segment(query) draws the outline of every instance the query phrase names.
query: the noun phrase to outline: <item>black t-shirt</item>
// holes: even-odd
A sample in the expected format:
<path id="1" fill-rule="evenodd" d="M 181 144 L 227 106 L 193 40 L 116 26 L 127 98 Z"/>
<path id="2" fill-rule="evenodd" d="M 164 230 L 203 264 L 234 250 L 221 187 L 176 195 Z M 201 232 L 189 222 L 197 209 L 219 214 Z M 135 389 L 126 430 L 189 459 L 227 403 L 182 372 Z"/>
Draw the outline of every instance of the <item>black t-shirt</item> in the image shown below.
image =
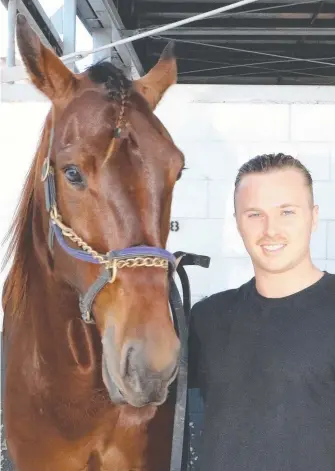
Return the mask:
<path id="1" fill-rule="evenodd" d="M 254 278 L 239 288 L 216 294 L 198 303 L 193 307 L 190 327 L 189 354 L 189 377 L 190 387 L 199 387 L 204 400 L 204 428 L 199 460 L 199 470 L 208 471 L 335 471 L 335 276 L 325 272 L 324 276 L 313 285 L 295 294 L 282 298 L 265 298 L 257 292 Z"/>

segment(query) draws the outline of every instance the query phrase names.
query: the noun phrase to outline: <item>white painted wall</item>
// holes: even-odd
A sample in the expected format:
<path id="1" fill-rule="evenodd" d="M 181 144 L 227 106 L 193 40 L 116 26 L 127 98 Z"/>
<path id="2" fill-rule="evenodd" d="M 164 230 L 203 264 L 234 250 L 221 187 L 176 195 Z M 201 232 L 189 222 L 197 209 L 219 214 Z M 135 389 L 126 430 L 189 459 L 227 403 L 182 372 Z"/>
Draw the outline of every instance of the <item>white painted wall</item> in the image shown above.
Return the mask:
<path id="1" fill-rule="evenodd" d="M 16 209 L 25 180 L 26 175 L 29 169 L 35 153 L 45 118 L 49 109 L 49 105 L 47 101 L 35 103 L 0 103 L 0 268 L 2 267 L 3 259 L 8 245 L 2 243 L 7 233 Z M 0 293 L 2 293 L 3 283 L 8 272 L 9 266 L 8 264 L 5 269 L 0 271 Z M 2 326 L 2 306 L 0 302 L 0 326 Z"/>
<path id="2" fill-rule="evenodd" d="M 259 153 L 286 152 L 298 157 L 309 169 L 315 182 L 315 198 L 320 207 L 321 221 L 312 241 L 312 253 L 315 264 L 335 274 L 335 136 L 334 129 L 335 103 L 335 87 L 304 87 L 193 85 L 177 85 L 169 91 L 157 109 L 157 114 L 168 128 L 176 143 L 185 154 L 188 169 L 177 184 L 174 195 L 172 219 L 179 222 L 179 232 L 171 232 L 168 245 L 171 250 L 184 250 L 208 255 L 212 257 L 210 269 L 191 267 L 187 269 L 192 283 L 193 301 L 217 291 L 239 286 L 252 276 L 252 267 L 235 227 L 232 204 L 233 182 L 240 164 Z M 26 173 L 32 160 L 49 106 L 47 102 L 28 103 L 1 103 L 0 108 L 0 150 L 1 160 L 0 183 L 0 241 L 5 236 L 17 203 Z M 6 274 L 6 270 L 0 274 L 0 290 Z M 0 247 L 0 260 L 4 257 L 5 247 Z"/>
<path id="3" fill-rule="evenodd" d="M 192 284 L 193 301 L 215 292 L 239 286 L 253 276 L 252 266 L 236 229 L 233 214 L 233 184 L 239 167 L 250 158 L 261 153 L 281 152 L 288 153 L 300 159 L 311 172 L 314 183 L 316 205 L 320 204 L 320 222 L 317 231 L 313 234 L 311 246 L 313 261 L 322 269 L 335 273 L 335 137 L 334 128 L 335 106 L 335 87 L 261 86 L 181 85 L 169 91 L 156 112 L 167 127 L 181 150 L 185 153 L 187 170 L 176 186 L 171 219 L 179 222 L 179 232 L 170 232 L 169 245 L 170 250 L 186 250 L 211 256 L 211 265 L 209 269 L 194 267 L 187 268 Z"/>

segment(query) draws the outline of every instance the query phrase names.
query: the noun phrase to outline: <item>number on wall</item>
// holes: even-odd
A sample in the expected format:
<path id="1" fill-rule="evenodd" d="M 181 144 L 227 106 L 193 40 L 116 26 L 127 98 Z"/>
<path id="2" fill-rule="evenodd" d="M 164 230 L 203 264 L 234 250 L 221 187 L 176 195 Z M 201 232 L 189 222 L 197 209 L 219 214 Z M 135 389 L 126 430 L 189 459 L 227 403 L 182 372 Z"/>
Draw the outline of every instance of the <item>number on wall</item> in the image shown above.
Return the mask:
<path id="1" fill-rule="evenodd" d="M 177 221 L 171 221 L 170 226 L 171 231 L 174 232 L 178 232 L 180 227 L 179 226 L 179 222 Z"/>

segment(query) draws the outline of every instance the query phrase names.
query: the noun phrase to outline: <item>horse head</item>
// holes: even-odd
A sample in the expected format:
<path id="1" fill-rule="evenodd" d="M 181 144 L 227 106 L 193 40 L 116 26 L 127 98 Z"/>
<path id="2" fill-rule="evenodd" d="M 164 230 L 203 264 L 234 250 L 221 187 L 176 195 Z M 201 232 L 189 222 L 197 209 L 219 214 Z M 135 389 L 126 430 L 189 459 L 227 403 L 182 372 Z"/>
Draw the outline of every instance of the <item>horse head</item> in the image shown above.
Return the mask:
<path id="1" fill-rule="evenodd" d="M 126 403 L 138 407 L 149 404 L 160 405 L 166 400 L 169 386 L 176 377 L 180 352 L 180 343 L 175 331 L 169 307 L 169 271 L 173 263 L 164 249 L 167 241 L 173 188 L 183 169 L 184 159 L 166 129 L 153 112 L 167 89 L 176 82 L 177 69 L 173 49 L 169 43 L 156 65 L 142 78 L 132 81 L 109 62 L 99 62 L 80 74 L 72 73 L 50 49 L 42 44 L 23 16 L 19 14 L 17 24 L 17 39 L 20 52 L 32 83 L 51 101 L 52 107 L 47 119 L 48 154 L 39 157 L 35 191 L 40 210 L 41 228 L 35 235 L 36 245 L 53 279 L 60 279 L 74 291 L 82 302 L 89 298 L 89 310 L 86 314 L 93 320 L 102 344 L 101 372 L 104 383 L 113 403 Z M 102 272 L 108 276 L 97 290 L 96 283 Z M 129 247 L 135 252 L 123 252 Z M 79 307 L 76 314 L 80 318 Z"/>

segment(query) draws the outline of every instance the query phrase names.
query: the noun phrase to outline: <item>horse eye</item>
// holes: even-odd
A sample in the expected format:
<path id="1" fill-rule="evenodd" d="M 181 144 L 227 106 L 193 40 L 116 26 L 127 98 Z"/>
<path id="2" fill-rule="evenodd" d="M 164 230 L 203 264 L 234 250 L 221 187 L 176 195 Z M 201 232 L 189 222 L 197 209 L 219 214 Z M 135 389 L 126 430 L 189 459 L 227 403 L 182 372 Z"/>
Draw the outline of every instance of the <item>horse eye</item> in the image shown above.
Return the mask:
<path id="1" fill-rule="evenodd" d="M 185 170 L 187 170 L 187 167 L 184 166 L 180 171 L 178 174 L 177 179 L 177 181 L 181 179 L 179 178 L 181 178 L 184 171 Z"/>
<path id="2" fill-rule="evenodd" d="M 80 172 L 77 167 L 73 166 L 69 166 L 64 169 L 64 174 L 67 179 L 71 184 L 76 185 L 82 185 L 84 182 L 83 178 Z"/>

